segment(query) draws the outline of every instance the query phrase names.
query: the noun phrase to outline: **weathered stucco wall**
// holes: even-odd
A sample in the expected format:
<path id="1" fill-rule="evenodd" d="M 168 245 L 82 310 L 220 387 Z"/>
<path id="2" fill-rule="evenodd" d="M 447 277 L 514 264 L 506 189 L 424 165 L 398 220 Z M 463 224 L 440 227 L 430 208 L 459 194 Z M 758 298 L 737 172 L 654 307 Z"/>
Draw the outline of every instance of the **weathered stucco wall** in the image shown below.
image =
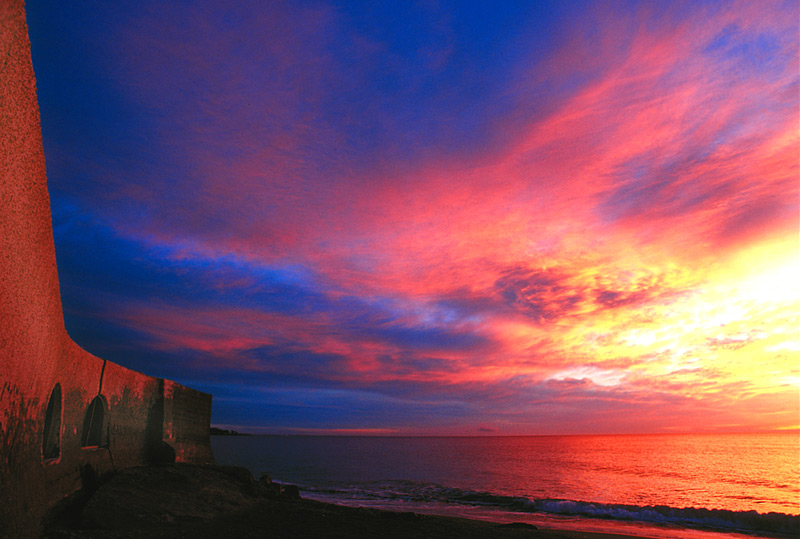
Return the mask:
<path id="1" fill-rule="evenodd" d="M 210 432 L 211 400 L 204 394 L 183 386 L 169 380 L 164 380 L 164 407 L 163 440 L 171 446 L 176 451 L 176 460 L 187 462 L 205 462 L 213 459 L 210 447 Z"/>
<path id="2" fill-rule="evenodd" d="M 165 441 L 179 461 L 212 462 L 208 431 L 212 397 L 169 381 L 150 377 L 96 357 L 79 348 L 66 334 L 62 314 L 35 84 L 23 0 L 0 0 L 0 537 L 35 537 L 43 517 L 63 500 L 113 470 L 165 460 Z"/>

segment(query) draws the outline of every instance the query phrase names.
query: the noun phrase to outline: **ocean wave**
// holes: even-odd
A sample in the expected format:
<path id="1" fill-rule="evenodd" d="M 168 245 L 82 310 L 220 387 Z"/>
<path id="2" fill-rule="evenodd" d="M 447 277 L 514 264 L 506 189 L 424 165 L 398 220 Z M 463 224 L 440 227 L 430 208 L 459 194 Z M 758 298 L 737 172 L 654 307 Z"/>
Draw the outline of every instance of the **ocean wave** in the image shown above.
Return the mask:
<path id="1" fill-rule="evenodd" d="M 737 531 L 791 533 L 795 534 L 800 532 L 800 516 L 789 515 L 782 513 L 760 513 L 756 511 L 737 511 L 701 508 L 677 508 L 666 506 L 641 506 L 617 504 L 605 504 L 567 500 L 545 500 L 533 500 L 533 511 L 547 513 L 622 520 L 641 521 L 662 524 L 674 524 L 683 526 L 722 529 Z"/>
<path id="2" fill-rule="evenodd" d="M 750 533 L 757 532 L 768 532 L 793 535 L 800 534 L 800 516 L 774 512 L 740 511 L 689 507 L 679 508 L 660 505 L 642 506 L 623 504 L 612 504 L 560 499 L 536 499 L 445 487 L 439 485 L 404 481 L 387 481 L 344 486 L 308 487 L 304 490 L 351 501 L 362 499 L 366 501 L 402 501 L 420 503 L 432 503 L 470 505 L 514 512 L 539 513 L 565 516 L 632 521 L 696 528 L 703 528 Z"/>

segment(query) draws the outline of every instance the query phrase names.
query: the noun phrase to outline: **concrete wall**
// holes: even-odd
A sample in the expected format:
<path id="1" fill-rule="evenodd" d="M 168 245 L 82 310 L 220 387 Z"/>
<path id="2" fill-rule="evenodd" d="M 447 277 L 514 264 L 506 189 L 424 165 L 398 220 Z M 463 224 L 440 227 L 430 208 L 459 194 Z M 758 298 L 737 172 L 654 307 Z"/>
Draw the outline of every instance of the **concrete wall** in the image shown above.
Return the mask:
<path id="1" fill-rule="evenodd" d="M 150 377 L 96 357 L 79 348 L 66 334 L 62 314 L 35 84 L 23 0 L 0 0 L 0 537 L 35 537 L 43 517 L 62 500 L 112 471 L 164 459 L 164 442 L 170 444 L 178 461 L 212 462 L 208 432 L 212 397 L 169 381 Z M 104 420 L 87 421 L 87 412 L 96 397 Z"/>
<path id="2" fill-rule="evenodd" d="M 205 462 L 213 460 L 210 444 L 210 430 L 211 400 L 204 394 L 188 388 L 169 380 L 163 380 L 164 403 L 163 440 L 176 451 L 176 461 L 193 462 Z"/>

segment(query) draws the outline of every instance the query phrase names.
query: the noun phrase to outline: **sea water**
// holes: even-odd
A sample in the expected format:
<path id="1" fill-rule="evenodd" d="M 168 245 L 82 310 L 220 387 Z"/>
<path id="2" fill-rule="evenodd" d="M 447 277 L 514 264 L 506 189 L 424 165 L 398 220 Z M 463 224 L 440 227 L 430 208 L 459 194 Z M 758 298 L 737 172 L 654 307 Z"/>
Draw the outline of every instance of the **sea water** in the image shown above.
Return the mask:
<path id="1" fill-rule="evenodd" d="M 299 485 L 303 497 L 347 505 L 481 518 L 500 522 L 523 521 L 547 527 L 619 532 L 651 537 L 705 537 L 722 534 L 800 536 L 800 432 L 758 434 L 468 437 L 212 436 L 212 447 L 218 463 L 248 467 L 256 477 L 267 471 L 275 481 Z"/>

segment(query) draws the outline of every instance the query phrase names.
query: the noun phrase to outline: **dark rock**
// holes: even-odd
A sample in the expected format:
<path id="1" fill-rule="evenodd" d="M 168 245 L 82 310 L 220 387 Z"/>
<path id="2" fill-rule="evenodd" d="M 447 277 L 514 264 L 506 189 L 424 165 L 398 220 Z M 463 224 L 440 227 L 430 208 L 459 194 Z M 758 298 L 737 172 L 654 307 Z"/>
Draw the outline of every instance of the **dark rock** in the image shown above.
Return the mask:
<path id="1" fill-rule="evenodd" d="M 294 485 L 284 485 L 282 488 L 282 496 L 289 499 L 295 499 L 299 500 L 300 496 L 298 487 Z"/>
<path id="2" fill-rule="evenodd" d="M 502 528 L 525 529 L 529 529 L 534 530 L 538 529 L 536 526 L 528 523 L 518 522 L 500 524 L 497 526 Z"/>
<path id="3" fill-rule="evenodd" d="M 166 483 L 171 483 L 177 485 L 189 485 L 191 482 L 191 476 L 173 466 L 165 468 L 159 478 Z"/>
<path id="4" fill-rule="evenodd" d="M 278 499 L 281 495 L 281 488 L 279 484 L 273 483 L 269 485 L 260 485 L 258 491 L 258 495 L 270 499 Z"/>
<path id="5" fill-rule="evenodd" d="M 271 478 L 268 474 L 264 473 L 260 477 L 255 486 L 256 495 L 264 498 L 273 499 L 273 500 L 279 498 L 281 493 L 281 488 L 279 484 L 273 483 Z"/>
<path id="6" fill-rule="evenodd" d="M 222 515 L 250 507 L 260 499 L 247 491 L 254 483 L 251 475 L 233 467 L 199 466 L 177 464 L 170 466 L 131 468 L 118 473 L 106 483 L 100 486 L 84 507 L 80 519 L 82 527 L 115 530 L 151 528 L 177 524 L 207 521 Z"/>
<path id="7" fill-rule="evenodd" d="M 214 466 L 213 468 L 217 469 L 222 472 L 230 476 L 239 481 L 243 484 L 250 484 L 254 482 L 254 479 L 251 472 L 247 468 L 236 466 Z"/>
<path id="8" fill-rule="evenodd" d="M 176 459 L 176 454 L 174 448 L 169 444 L 163 441 L 153 450 L 152 459 L 154 465 L 165 465 L 174 464 Z"/>

